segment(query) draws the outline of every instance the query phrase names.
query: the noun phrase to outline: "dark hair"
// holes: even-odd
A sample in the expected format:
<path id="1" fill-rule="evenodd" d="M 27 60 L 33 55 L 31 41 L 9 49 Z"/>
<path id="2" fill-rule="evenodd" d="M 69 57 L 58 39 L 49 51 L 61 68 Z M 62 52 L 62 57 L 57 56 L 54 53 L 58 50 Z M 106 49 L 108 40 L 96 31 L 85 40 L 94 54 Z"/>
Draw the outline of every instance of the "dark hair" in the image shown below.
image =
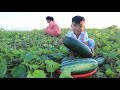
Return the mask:
<path id="1" fill-rule="evenodd" d="M 85 21 L 85 18 L 81 16 L 77 15 L 78 16 L 74 16 L 72 19 L 72 23 L 73 22 L 77 24 L 80 24 L 81 21 Z"/>
<path id="2" fill-rule="evenodd" d="M 54 21 L 54 18 L 52 16 L 48 16 L 47 15 L 46 20 Z"/>

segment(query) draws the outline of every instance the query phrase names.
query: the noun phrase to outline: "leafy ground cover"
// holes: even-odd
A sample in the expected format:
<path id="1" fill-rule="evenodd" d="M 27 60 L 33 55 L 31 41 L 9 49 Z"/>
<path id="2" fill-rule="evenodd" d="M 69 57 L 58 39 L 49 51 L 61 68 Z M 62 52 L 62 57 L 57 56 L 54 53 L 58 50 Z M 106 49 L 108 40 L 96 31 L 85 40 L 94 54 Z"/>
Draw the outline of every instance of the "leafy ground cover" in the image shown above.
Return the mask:
<path id="1" fill-rule="evenodd" d="M 62 35 L 56 38 L 48 35 L 43 34 L 43 30 L 39 30 L 35 29 L 31 31 L 12 31 L 0 30 L 0 78 L 60 78 L 60 76 L 56 71 L 60 66 L 60 60 L 65 57 L 69 56 L 69 54 L 66 48 L 63 44 L 61 45 L 59 45 L 59 41 L 61 37 L 65 36 L 69 29 L 65 28 L 63 29 L 62 30 Z M 96 58 L 101 56 L 105 58 L 105 62 L 103 65 L 99 66 L 96 73 L 92 76 L 89 78 L 120 78 L 120 39 L 119 41 L 120 35 L 120 30 L 118 29 L 86 29 L 90 38 L 93 38 L 95 41 L 96 46 L 95 47 L 95 56 L 92 58 Z"/>

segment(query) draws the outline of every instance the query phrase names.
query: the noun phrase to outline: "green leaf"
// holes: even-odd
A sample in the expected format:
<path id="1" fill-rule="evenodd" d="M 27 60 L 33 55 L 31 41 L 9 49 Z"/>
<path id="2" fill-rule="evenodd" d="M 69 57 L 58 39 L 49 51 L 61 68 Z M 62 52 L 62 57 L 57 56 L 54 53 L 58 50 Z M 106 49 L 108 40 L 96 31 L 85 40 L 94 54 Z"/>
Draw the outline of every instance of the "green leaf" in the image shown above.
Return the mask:
<path id="1" fill-rule="evenodd" d="M 50 43 L 49 46 L 49 48 L 52 48 L 53 47 Z"/>
<path id="2" fill-rule="evenodd" d="M 65 70 L 60 74 L 59 78 L 74 78 L 71 76 L 71 72 L 69 70 Z"/>
<path id="3" fill-rule="evenodd" d="M 25 54 L 25 50 L 19 49 L 19 51 L 21 54 Z"/>
<path id="4" fill-rule="evenodd" d="M 13 58 L 14 55 L 11 53 L 6 53 L 6 56 L 10 58 Z"/>
<path id="5" fill-rule="evenodd" d="M 56 41 L 55 40 L 54 45 L 57 45 L 59 43 Z"/>
<path id="6" fill-rule="evenodd" d="M 20 65 L 13 68 L 11 73 L 14 78 L 25 78 L 26 76 L 25 77 L 26 73 L 26 67 L 25 66 L 20 64 Z"/>
<path id="7" fill-rule="evenodd" d="M 50 59 L 44 55 L 43 54 L 40 58 L 40 60 L 45 60 Z"/>
<path id="8" fill-rule="evenodd" d="M 34 56 L 34 54 L 30 53 L 25 54 L 27 55 L 23 55 L 23 57 L 22 57 L 24 61 L 24 62 L 28 62 L 32 60 Z"/>
<path id="9" fill-rule="evenodd" d="M 46 78 L 46 73 L 45 75 L 44 71 L 40 70 L 35 70 L 34 72 L 30 71 L 28 72 L 27 77 L 28 78 Z"/>
<path id="10" fill-rule="evenodd" d="M 117 48 L 117 53 L 120 54 L 120 48 Z"/>
<path id="11" fill-rule="evenodd" d="M 35 70 L 39 68 L 39 66 L 37 65 L 32 64 L 34 65 L 29 65 L 30 69 L 35 69 Z"/>
<path id="12" fill-rule="evenodd" d="M 36 51 L 36 47 L 34 46 L 30 48 L 29 47 L 30 52 Z"/>
<path id="13" fill-rule="evenodd" d="M 0 58 L 0 78 L 4 78 L 5 75 L 7 71 L 7 64 L 6 60 L 1 57 Z"/>
<path id="14" fill-rule="evenodd" d="M 62 59 L 62 58 L 66 57 L 66 55 L 61 53 L 55 53 L 53 54 L 47 55 L 49 59 L 54 60 L 52 61 L 57 61 Z"/>
<path id="15" fill-rule="evenodd" d="M 51 53 L 51 51 L 47 49 L 40 49 L 40 53 L 43 54 L 47 54 Z"/>
<path id="16" fill-rule="evenodd" d="M 108 51 L 109 51 L 113 48 L 110 46 L 105 46 L 104 45 L 103 50 Z"/>
<path id="17" fill-rule="evenodd" d="M 116 66 L 118 67 L 115 67 L 116 71 L 120 73 L 120 66 Z"/>
<path id="18" fill-rule="evenodd" d="M 29 66 L 29 63 L 25 62 L 22 62 L 21 65 L 24 64 L 22 65 Z"/>
<path id="19" fill-rule="evenodd" d="M 116 48 L 115 49 L 119 47 L 119 44 L 114 43 L 112 46 L 112 48 Z"/>
<path id="20" fill-rule="evenodd" d="M 36 78 L 45 78 L 46 76 L 46 74 L 41 70 L 35 70 L 33 73 L 33 77 Z"/>
<path id="21" fill-rule="evenodd" d="M 106 70 L 111 69 L 110 65 L 108 64 L 105 65 Z"/>
<path id="22" fill-rule="evenodd" d="M 109 69 L 105 71 L 106 75 L 108 75 L 112 77 L 116 76 L 115 75 L 115 73 L 110 69 Z"/>
<path id="23" fill-rule="evenodd" d="M 53 47 L 50 47 L 49 50 L 51 51 L 55 51 L 57 49 Z"/>
<path id="24" fill-rule="evenodd" d="M 50 45 L 46 44 L 43 44 L 44 47 L 48 47 Z"/>
<path id="25" fill-rule="evenodd" d="M 12 50 L 13 54 L 17 55 L 20 54 L 19 50 L 13 50 L 13 52 Z"/>
<path id="26" fill-rule="evenodd" d="M 68 54 L 68 50 L 67 49 L 64 45 L 60 45 L 60 47 L 59 48 L 61 53 Z"/>
<path id="27" fill-rule="evenodd" d="M 56 53 L 54 54 L 53 54 L 55 58 L 59 59 L 64 57 L 62 56 L 65 54 L 60 53 Z"/>
<path id="28" fill-rule="evenodd" d="M 118 60 L 115 62 L 119 67 L 120 65 L 120 60 Z"/>
<path id="29" fill-rule="evenodd" d="M 104 75 L 104 73 L 102 72 L 96 72 L 96 74 L 98 78 L 101 77 L 101 79 Z"/>
<path id="30" fill-rule="evenodd" d="M 40 66 L 39 64 L 39 68 L 42 69 L 46 67 L 44 63 L 43 62 Z"/>
<path id="31" fill-rule="evenodd" d="M 27 75 L 27 78 L 34 78 L 31 73 L 33 72 L 29 71 Z"/>
<path id="32" fill-rule="evenodd" d="M 37 57 L 34 58 L 39 61 L 40 59 L 41 61 L 41 56 L 40 58 L 37 54 Z"/>
<path id="33" fill-rule="evenodd" d="M 55 72 L 55 70 L 57 70 L 60 66 L 60 64 L 56 62 L 55 62 L 52 60 L 47 60 L 45 61 L 46 67 L 47 72 Z"/>
<path id="34" fill-rule="evenodd" d="M 117 52 L 113 51 L 109 51 L 105 52 L 102 52 L 104 56 L 105 57 L 111 59 L 112 59 L 116 58 L 117 54 Z"/>

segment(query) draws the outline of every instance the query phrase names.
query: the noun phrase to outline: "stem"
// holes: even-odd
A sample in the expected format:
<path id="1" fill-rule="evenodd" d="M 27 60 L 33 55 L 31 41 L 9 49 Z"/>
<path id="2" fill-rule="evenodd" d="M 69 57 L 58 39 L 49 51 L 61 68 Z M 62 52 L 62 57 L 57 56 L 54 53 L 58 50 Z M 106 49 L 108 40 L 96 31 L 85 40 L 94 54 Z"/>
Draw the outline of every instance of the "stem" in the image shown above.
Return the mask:
<path id="1" fill-rule="evenodd" d="M 49 78 L 52 78 L 52 68 L 51 71 L 51 77 Z"/>

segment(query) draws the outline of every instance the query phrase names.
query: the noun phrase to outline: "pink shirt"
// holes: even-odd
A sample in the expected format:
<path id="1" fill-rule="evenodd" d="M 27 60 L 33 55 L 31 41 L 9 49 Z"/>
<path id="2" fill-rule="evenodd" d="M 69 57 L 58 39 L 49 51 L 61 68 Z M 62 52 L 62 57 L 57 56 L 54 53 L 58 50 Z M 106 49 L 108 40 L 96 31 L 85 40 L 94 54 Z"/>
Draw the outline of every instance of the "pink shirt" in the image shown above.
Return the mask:
<path id="1" fill-rule="evenodd" d="M 52 30 L 59 34 L 61 33 L 61 30 L 57 23 L 53 21 L 52 20 L 49 24 L 49 26 L 45 29 L 50 30 L 51 29 Z"/>

